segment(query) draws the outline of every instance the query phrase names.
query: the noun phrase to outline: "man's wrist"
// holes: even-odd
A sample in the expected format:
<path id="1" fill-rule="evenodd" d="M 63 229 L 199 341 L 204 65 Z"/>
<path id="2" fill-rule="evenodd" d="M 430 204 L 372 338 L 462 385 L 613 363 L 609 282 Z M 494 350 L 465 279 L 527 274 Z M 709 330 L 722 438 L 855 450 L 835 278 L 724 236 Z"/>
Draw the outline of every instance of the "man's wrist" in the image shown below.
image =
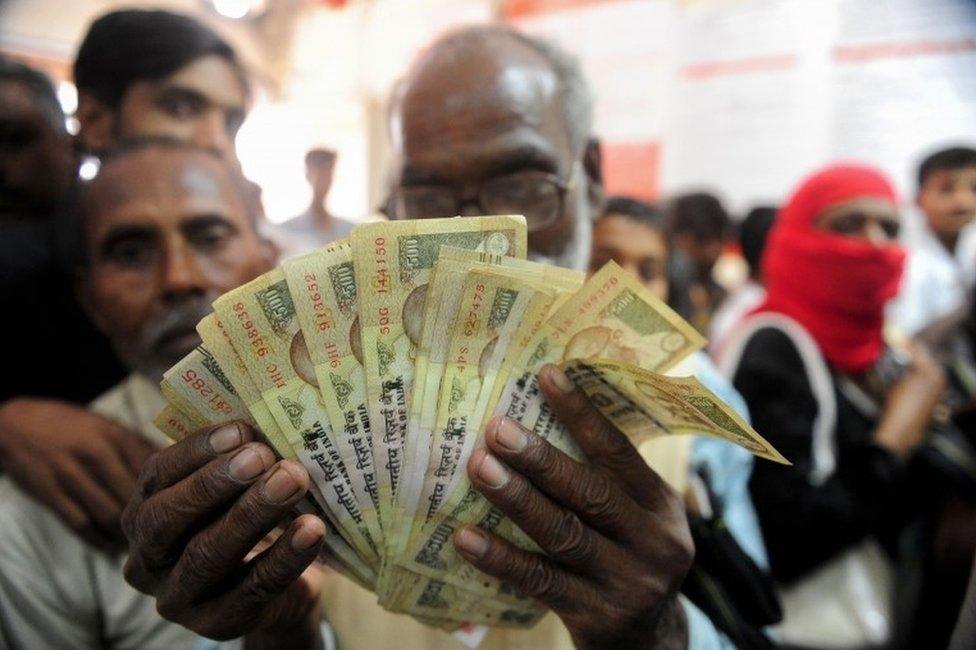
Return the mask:
<path id="1" fill-rule="evenodd" d="M 633 647 L 641 647 L 665 650 L 685 650 L 688 646 L 688 620 L 684 609 L 676 596 L 670 598 L 665 602 L 657 619 L 657 623 L 647 644 Z"/>

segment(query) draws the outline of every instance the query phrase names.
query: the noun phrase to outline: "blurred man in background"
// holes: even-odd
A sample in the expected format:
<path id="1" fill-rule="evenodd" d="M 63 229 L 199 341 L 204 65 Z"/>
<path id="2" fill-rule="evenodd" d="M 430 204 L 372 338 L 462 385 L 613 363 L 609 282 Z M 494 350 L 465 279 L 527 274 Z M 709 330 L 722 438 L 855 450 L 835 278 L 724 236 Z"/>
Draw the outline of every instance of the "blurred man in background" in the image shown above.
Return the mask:
<path id="1" fill-rule="evenodd" d="M 141 462 L 150 449 L 141 437 L 113 421 L 74 404 L 87 402 L 121 378 L 124 371 L 109 348 L 79 311 L 70 281 L 56 273 L 43 280 L 31 279 L 41 266 L 34 262 L 24 265 L 28 273 L 10 281 L 16 292 L 29 294 L 11 302 L 34 314 L 51 313 L 51 317 L 36 317 L 34 328 L 6 337 L 21 371 L 4 374 L 12 384 L 5 388 L 0 414 L 0 462 L 7 473 L 44 505 L 52 508 L 89 541 L 121 541 L 117 518 L 128 498 Z M 124 10 L 108 13 L 93 22 L 80 46 L 73 71 L 78 92 L 79 143 L 88 153 L 101 154 L 126 137 L 162 135 L 211 149 L 237 168 L 234 139 L 248 109 L 250 92 L 244 68 L 231 47 L 214 32 L 190 17 L 163 11 Z M 50 118 L 43 123 L 59 133 L 48 141 L 61 142 L 67 156 L 72 156 L 62 113 L 52 90 L 38 95 L 38 112 Z M 70 475 L 87 490 L 109 490 L 113 500 L 111 509 L 96 508 L 78 496 L 77 490 L 58 485 L 52 477 Z M 121 473 L 109 474 L 101 464 L 89 462 L 87 449 L 98 445 L 113 447 L 120 456 L 133 461 Z M 41 178 L 51 178 L 50 196 L 58 199 L 74 170 L 66 178 L 60 161 Z M 43 249 L 57 269 L 65 252 L 47 243 Z M 105 528 L 106 513 L 114 513 L 115 521 Z M 26 335 L 38 334 L 37 339 L 25 340 Z M 49 291 L 38 291 L 38 286 L 50 286 Z"/>
<path id="2" fill-rule="evenodd" d="M 349 234 L 354 224 L 330 213 L 327 206 L 328 195 L 333 183 L 333 178 L 337 154 L 334 150 L 318 148 L 309 150 L 305 157 L 306 177 L 312 189 L 312 197 L 310 206 L 301 214 L 288 220 L 281 225 L 281 230 L 290 237 L 290 253 L 298 253 L 321 247 Z"/>
<path id="3" fill-rule="evenodd" d="M 916 203 L 923 216 L 922 222 L 906 230 L 904 240 L 909 256 L 905 279 L 899 296 L 894 306 L 894 317 L 905 334 L 913 336 L 938 319 L 947 315 L 964 305 L 976 279 L 976 231 L 972 225 L 976 216 L 976 148 L 954 147 L 935 152 L 924 159 L 918 168 L 918 188 Z"/>
<path id="4" fill-rule="evenodd" d="M 92 24 L 79 49 L 73 70 L 79 98 L 77 116 L 80 126 L 79 140 L 87 150 L 96 154 L 109 148 L 121 138 L 146 135 L 164 135 L 214 150 L 231 162 L 237 164 L 235 139 L 249 108 L 250 90 L 246 72 L 231 46 L 214 32 L 193 18 L 164 11 L 122 10 L 104 15 Z"/>
<path id="5" fill-rule="evenodd" d="M 165 442 L 151 422 L 165 402 L 157 386 L 163 372 L 200 343 L 193 326 L 209 312 L 211 299 L 271 268 L 275 253 L 256 233 L 257 216 L 249 210 L 245 187 L 236 170 L 209 151 L 167 140 L 151 140 L 130 145 L 103 159 L 101 171 L 84 192 L 76 263 L 79 292 L 85 307 L 128 365 L 130 376 L 91 404 L 92 410 L 157 445 Z M 0 646 L 15 648 L 195 648 L 198 638 L 186 629 L 162 620 L 151 599 L 128 587 L 123 577 L 124 554 L 103 552 L 71 533 L 77 521 L 63 519 L 42 506 L 8 477 L 0 478 L 0 549 Z M 99 530 L 117 532 L 119 521 L 118 499 L 135 487 L 126 467 L 142 463 L 138 449 L 116 449 L 93 436 L 84 450 L 88 465 L 118 481 L 109 487 L 81 480 L 76 469 L 47 478 L 83 501 L 98 518 Z M 245 451 L 228 469 L 232 478 L 251 479 L 272 462 L 268 457 Z M 107 533 L 101 541 L 107 546 L 113 540 Z"/>
<path id="6" fill-rule="evenodd" d="M 723 340 L 747 314 L 760 305 L 765 297 L 765 290 L 763 286 L 761 263 L 767 236 L 775 220 L 776 207 L 754 207 L 747 215 L 739 226 L 739 244 L 748 269 L 748 275 L 746 281 L 726 298 L 715 312 L 709 327 L 710 350 L 714 352 L 720 348 Z"/>
<path id="7" fill-rule="evenodd" d="M 701 333 L 706 333 L 713 312 L 725 297 L 726 291 L 713 277 L 713 269 L 722 253 L 731 221 L 728 213 L 717 197 L 709 193 L 699 192 L 682 195 L 673 199 L 668 209 L 668 229 L 674 247 L 675 271 L 678 276 L 687 275 L 691 302 L 691 313 L 683 314 Z"/>
<path id="8" fill-rule="evenodd" d="M 550 563 L 537 554 L 520 552 L 470 526 L 457 531 L 453 541 L 467 561 L 550 606 L 555 612 L 530 631 L 493 629 L 479 647 L 566 647 L 598 643 L 616 647 L 721 647 L 723 639 L 707 616 L 676 592 L 691 562 L 690 534 L 681 498 L 650 469 L 634 447 L 602 418 L 559 370 L 549 366 L 540 373 L 540 385 L 551 408 L 566 423 L 592 463 L 579 467 L 511 421 L 502 420 L 485 432 L 489 453 L 476 453 L 467 469 L 474 485 L 518 525 L 535 532 L 537 540 L 559 563 Z M 592 99 L 577 63 L 562 51 L 500 25 L 464 29 L 439 39 L 416 61 L 397 90 L 390 119 L 396 163 L 391 208 L 397 218 L 520 212 L 527 217 L 531 256 L 585 270 L 589 257 L 593 218 L 603 201 L 598 143 L 592 137 Z M 171 619 L 225 639 L 276 619 L 263 608 L 283 602 L 300 602 L 293 589 L 296 578 L 312 559 L 306 548 L 284 544 L 271 562 L 241 565 L 248 549 L 197 532 L 206 521 L 234 521 L 223 529 L 236 539 L 258 539 L 286 516 L 291 504 L 255 503 L 254 498 L 220 487 L 219 462 L 204 430 L 161 452 L 142 480 L 155 487 L 162 467 L 171 478 L 215 489 L 207 500 L 179 491 L 149 489 L 130 504 L 126 516 L 132 551 L 129 580 L 157 596 L 160 608 Z M 458 648 L 461 643 L 437 630 L 380 609 L 373 594 L 336 575 L 324 585 L 323 609 L 342 647 Z M 613 514 L 596 521 L 564 487 L 600 479 L 593 472 L 604 475 Z M 575 545 L 561 521 L 578 516 L 585 536 L 614 540 L 612 558 L 601 549 L 591 561 L 581 562 L 563 551 Z M 223 577 L 241 575 L 252 584 L 252 594 L 240 594 Z M 549 452 L 552 462 L 546 472 L 533 461 Z M 530 517 L 516 503 L 543 503 Z M 207 594 L 204 600 L 193 600 L 191 593 Z M 165 528 L 167 544 L 157 543 Z"/>

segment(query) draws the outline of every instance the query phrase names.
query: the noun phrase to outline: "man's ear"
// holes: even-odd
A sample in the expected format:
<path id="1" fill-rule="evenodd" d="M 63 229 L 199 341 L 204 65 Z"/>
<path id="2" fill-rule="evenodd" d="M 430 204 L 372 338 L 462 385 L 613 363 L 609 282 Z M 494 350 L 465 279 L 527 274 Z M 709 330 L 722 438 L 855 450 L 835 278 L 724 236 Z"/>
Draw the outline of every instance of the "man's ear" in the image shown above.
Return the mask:
<path id="1" fill-rule="evenodd" d="M 595 217 L 601 214 L 604 200 L 604 190 L 602 164 L 602 154 L 599 140 L 595 138 L 589 138 L 585 146 L 582 163 L 587 182 L 587 197 L 593 209 L 592 213 Z"/>
<path id="2" fill-rule="evenodd" d="M 100 100 L 85 91 L 79 93 L 78 104 L 75 116 L 79 123 L 79 138 L 84 149 L 91 153 L 98 153 L 103 152 L 110 148 L 114 139 L 116 112 Z"/>

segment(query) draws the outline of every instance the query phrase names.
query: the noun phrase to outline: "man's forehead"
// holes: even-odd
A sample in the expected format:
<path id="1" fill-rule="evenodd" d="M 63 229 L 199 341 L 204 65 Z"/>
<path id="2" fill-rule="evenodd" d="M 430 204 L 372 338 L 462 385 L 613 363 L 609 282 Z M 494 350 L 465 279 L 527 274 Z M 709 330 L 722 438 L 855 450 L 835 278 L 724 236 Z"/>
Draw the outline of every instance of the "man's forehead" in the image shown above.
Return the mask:
<path id="1" fill-rule="evenodd" d="M 86 197 L 88 211 L 98 213 L 136 204 L 162 206 L 180 202 L 227 207 L 240 205 L 241 200 L 228 171 L 219 160 L 204 152 L 178 148 L 149 147 L 144 149 L 123 154 L 108 161 L 90 185 Z"/>
<path id="2" fill-rule="evenodd" d="M 393 125 L 397 144 L 408 155 L 434 142 L 442 147 L 504 135 L 514 130 L 536 131 L 560 140 L 565 139 L 566 127 L 558 102 L 560 82 L 550 64 L 538 53 L 515 39 L 500 37 L 480 38 L 471 43 L 436 46 L 419 60 L 404 83 Z"/>
<path id="3" fill-rule="evenodd" d="M 245 109 L 247 102 L 247 90 L 241 77 L 228 60 L 215 54 L 202 57 L 193 61 L 162 80 L 154 83 L 163 86 L 177 86 L 195 91 L 215 104 L 226 108 Z"/>

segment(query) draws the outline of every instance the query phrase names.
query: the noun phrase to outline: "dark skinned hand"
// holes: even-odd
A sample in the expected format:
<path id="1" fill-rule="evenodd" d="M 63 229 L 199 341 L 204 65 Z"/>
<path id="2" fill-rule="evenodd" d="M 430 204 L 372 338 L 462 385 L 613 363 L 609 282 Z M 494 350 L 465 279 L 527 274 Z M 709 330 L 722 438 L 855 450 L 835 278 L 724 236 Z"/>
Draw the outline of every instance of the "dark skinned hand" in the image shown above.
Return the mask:
<path id="1" fill-rule="evenodd" d="M 96 547 L 108 550 L 121 548 L 124 541 L 120 525 L 121 513 L 134 492 L 139 471 L 143 463 L 158 448 L 142 436 L 130 431 L 113 421 L 74 404 L 52 400 L 16 397 L 0 406 L 0 467 L 26 492 L 52 510 L 77 534 Z"/>
<path id="2" fill-rule="evenodd" d="M 475 451 L 467 466 L 473 484 L 548 554 L 530 553 L 476 527 L 463 527 L 455 533 L 454 542 L 462 556 L 482 571 L 503 580 L 551 608 L 563 620 L 578 648 L 685 648 L 687 641 L 687 622 L 675 596 L 693 560 L 694 549 L 681 497 L 650 469 L 627 438 L 605 419 L 559 368 L 549 365 L 540 372 L 540 384 L 555 415 L 566 425 L 590 463 L 579 463 L 513 421 L 501 418 L 492 421 L 486 431 L 487 448 Z"/>
<path id="3" fill-rule="evenodd" d="M 270 447 L 255 441 L 254 431 L 245 424 L 237 423 L 199 432 L 149 458 L 141 474 L 137 493 L 124 512 L 122 522 L 131 550 L 124 570 L 127 581 L 140 591 L 156 596 L 158 612 L 164 617 L 209 638 L 223 640 L 245 636 L 248 648 L 314 648 L 320 645 L 317 607 L 322 575 L 313 564 L 327 532 L 322 520 L 310 515 L 299 516 L 271 546 L 256 554 L 251 551 L 284 520 L 308 490 L 310 476 L 295 460 L 277 461 Z"/>

